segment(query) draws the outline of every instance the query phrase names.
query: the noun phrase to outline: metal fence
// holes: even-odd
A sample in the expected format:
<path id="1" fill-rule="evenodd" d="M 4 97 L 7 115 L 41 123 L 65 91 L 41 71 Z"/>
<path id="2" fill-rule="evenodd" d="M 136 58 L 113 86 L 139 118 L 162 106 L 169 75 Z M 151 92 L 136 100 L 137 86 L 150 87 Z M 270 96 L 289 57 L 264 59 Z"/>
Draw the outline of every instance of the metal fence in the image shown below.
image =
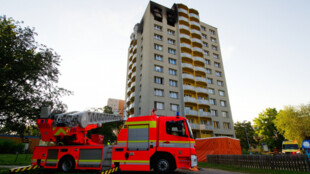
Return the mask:
<path id="1" fill-rule="evenodd" d="M 306 155 L 273 155 L 275 156 L 269 155 L 207 155 L 207 162 L 210 163 L 228 165 L 247 168 L 257 168 L 275 170 L 300 171 L 310 171 L 309 161 Z"/>

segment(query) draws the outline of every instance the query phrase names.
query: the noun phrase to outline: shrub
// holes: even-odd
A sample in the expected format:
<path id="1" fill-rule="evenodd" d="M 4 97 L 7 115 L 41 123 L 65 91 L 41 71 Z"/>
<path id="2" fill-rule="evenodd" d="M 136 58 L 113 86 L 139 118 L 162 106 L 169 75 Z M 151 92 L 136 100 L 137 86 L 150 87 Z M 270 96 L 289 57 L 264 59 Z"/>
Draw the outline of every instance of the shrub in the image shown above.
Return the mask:
<path id="1" fill-rule="evenodd" d="M 0 154 L 8 154 L 12 153 L 15 154 L 16 152 L 21 153 L 24 151 L 25 145 L 22 143 L 18 143 L 14 141 L 10 140 L 6 140 L 0 139 Z"/>

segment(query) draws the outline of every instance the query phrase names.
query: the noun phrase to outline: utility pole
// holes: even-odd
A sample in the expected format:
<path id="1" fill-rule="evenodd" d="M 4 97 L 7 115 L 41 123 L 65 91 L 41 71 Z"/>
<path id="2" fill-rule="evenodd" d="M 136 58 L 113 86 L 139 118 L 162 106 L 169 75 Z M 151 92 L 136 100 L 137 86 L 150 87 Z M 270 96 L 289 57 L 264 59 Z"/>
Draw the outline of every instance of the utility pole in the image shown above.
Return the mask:
<path id="1" fill-rule="evenodd" d="M 249 152 L 251 156 L 252 154 L 252 153 L 250 149 L 250 146 L 248 137 L 246 129 L 246 124 L 245 124 L 244 125 L 245 133 L 248 145 L 249 149 Z M 245 120 L 244 122 L 245 123 Z"/>

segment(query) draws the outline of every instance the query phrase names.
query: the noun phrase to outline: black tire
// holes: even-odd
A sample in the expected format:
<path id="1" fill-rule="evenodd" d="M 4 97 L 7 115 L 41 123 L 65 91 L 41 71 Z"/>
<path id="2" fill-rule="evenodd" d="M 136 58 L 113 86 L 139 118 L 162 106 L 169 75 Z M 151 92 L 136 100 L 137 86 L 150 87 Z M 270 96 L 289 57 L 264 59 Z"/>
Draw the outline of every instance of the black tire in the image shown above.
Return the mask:
<path id="1" fill-rule="evenodd" d="M 158 158 L 156 162 L 155 163 L 154 170 L 158 173 L 171 173 L 173 170 L 172 164 L 170 160 L 166 158 Z"/>
<path id="2" fill-rule="evenodd" d="M 74 159 L 73 159 L 69 157 L 66 157 L 61 160 L 60 161 L 59 166 L 58 164 L 58 169 L 64 172 L 68 172 L 73 171 L 75 167 L 75 163 Z"/>

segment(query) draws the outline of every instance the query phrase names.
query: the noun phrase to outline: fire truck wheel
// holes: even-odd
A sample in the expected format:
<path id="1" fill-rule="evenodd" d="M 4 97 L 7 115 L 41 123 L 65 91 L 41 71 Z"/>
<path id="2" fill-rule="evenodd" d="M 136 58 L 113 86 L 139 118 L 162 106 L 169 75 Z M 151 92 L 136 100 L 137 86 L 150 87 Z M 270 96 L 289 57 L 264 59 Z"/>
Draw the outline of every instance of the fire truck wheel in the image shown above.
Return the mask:
<path id="1" fill-rule="evenodd" d="M 157 162 L 156 163 L 154 168 L 156 172 L 161 173 L 170 173 L 171 170 L 172 172 L 172 168 L 170 160 L 166 158 L 159 158 Z"/>
<path id="2" fill-rule="evenodd" d="M 66 172 L 73 171 L 75 166 L 75 163 L 73 159 L 69 157 L 64 157 L 66 158 L 63 158 L 60 160 L 59 167 L 60 170 Z"/>

